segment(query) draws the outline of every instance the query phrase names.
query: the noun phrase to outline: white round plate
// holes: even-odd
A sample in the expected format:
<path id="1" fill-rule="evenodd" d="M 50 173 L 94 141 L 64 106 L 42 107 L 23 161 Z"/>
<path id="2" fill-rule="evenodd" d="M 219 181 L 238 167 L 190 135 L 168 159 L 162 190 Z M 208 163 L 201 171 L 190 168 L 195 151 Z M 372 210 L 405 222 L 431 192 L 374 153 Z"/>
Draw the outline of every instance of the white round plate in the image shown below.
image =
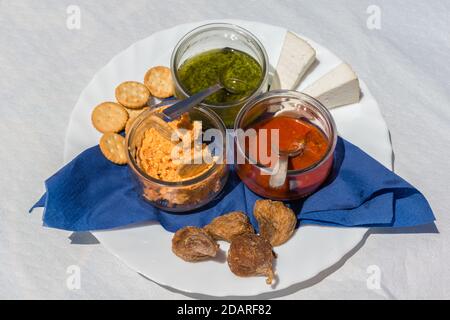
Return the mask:
<path id="1" fill-rule="evenodd" d="M 171 243 L 172 233 L 165 231 L 158 223 L 148 223 L 131 227 L 93 233 L 100 242 L 113 254 L 122 260 L 131 268 L 159 284 L 186 292 L 215 296 L 251 296 L 286 288 L 305 281 L 336 264 L 364 238 L 367 228 L 342 228 L 311 226 L 301 226 L 287 243 L 277 248 L 276 271 L 278 278 L 274 286 L 266 285 L 262 277 L 240 278 L 232 274 L 225 261 L 225 253 L 215 260 L 196 263 L 187 263 L 176 257 L 171 251 Z M 127 80 L 141 81 L 147 69 L 156 65 L 169 65 L 171 52 L 177 42 L 185 33 L 198 26 L 216 21 L 204 21 L 196 23 L 181 25 L 158 32 L 134 44 L 116 56 L 96 74 L 81 94 L 71 116 L 66 137 L 64 158 L 66 163 L 84 150 L 98 143 L 100 135 L 91 124 L 90 115 L 93 107 L 103 101 L 114 101 L 114 89 L 120 83 Z M 391 169 L 392 153 L 387 126 L 382 117 L 377 104 L 365 84 L 361 81 L 362 98 L 359 103 L 332 110 L 340 135 L 360 147 L 387 167 Z M 254 22 L 229 20 L 220 20 L 242 26 L 256 35 L 266 48 L 271 66 L 276 66 L 286 31 L 282 28 Z M 339 64 L 341 60 L 324 47 L 307 38 L 303 37 L 316 49 L 318 62 L 302 83 L 299 89 L 303 88 Z M 226 252 L 228 245 L 221 242 L 221 248 Z"/>

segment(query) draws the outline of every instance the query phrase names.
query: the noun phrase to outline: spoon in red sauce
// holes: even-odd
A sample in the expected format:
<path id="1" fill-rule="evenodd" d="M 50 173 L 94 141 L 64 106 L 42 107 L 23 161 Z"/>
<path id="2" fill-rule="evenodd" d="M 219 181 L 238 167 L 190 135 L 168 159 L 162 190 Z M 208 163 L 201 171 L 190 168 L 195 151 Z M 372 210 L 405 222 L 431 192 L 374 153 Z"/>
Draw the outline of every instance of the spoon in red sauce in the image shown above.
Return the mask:
<path id="1" fill-rule="evenodd" d="M 272 188 L 277 188 L 283 186 L 285 182 L 287 174 L 288 166 L 288 161 L 290 157 L 295 157 L 303 153 L 305 146 L 305 142 L 303 138 L 302 140 L 291 144 L 287 150 L 281 150 L 283 149 L 278 150 L 278 160 L 275 165 L 274 172 L 270 177 L 269 182 L 269 186 Z M 273 146 L 272 147 L 273 150 L 277 150 Z"/>

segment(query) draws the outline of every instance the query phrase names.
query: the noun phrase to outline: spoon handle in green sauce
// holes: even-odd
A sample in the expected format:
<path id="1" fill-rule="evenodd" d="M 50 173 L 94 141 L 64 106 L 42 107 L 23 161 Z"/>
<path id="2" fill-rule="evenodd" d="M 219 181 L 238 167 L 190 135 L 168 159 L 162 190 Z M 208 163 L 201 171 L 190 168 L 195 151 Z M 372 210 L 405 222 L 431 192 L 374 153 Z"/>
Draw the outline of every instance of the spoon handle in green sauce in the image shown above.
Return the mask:
<path id="1" fill-rule="evenodd" d="M 199 92 L 163 110 L 162 112 L 164 116 L 164 120 L 168 121 L 172 121 L 178 118 L 183 114 L 188 111 L 193 107 L 199 104 L 209 96 L 213 94 L 224 87 L 219 83 Z"/>

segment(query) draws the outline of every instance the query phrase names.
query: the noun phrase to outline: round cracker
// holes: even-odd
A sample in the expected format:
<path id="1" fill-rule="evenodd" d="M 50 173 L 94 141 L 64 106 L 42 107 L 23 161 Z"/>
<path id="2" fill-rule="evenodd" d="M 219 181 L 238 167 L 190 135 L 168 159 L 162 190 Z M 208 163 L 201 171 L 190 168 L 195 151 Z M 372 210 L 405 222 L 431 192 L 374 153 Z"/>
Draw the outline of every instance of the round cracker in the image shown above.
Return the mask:
<path id="1" fill-rule="evenodd" d="M 138 116 L 129 118 L 125 126 L 125 133 L 127 134 L 129 133 L 132 126 L 137 117 Z"/>
<path id="2" fill-rule="evenodd" d="M 149 109 L 149 107 L 145 107 L 141 109 L 130 109 L 126 108 L 127 111 L 129 116 L 127 123 L 126 121 L 125 129 L 125 133 L 128 134 L 129 130 L 130 130 L 131 126 L 138 116 L 143 112 Z"/>
<path id="3" fill-rule="evenodd" d="M 116 98 L 119 103 L 125 107 L 134 109 L 142 107 L 146 105 L 148 100 L 150 97 L 150 93 L 147 87 L 143 84 L 138 82 L 132 81 L 127 81 L 122 83 L 116 88 L 115 93 Z"/>
<path id="4" fill-rule="evenodd" d="M 167 98 L 174 95 L 174 84 L 172 78 L 171 72 L 169 68 L 162 66 L 157 66 L 148 70 L 144 78 L 144 83 L 151 93 L 154 96 L 161 99 Z"/>
<path id="5" fill-rule="evenodd" d="M 124 129 L 126 123 L 129 117 L 127 112 L 124 107 L 117 103 L 111 102 L 103 102 L 95 107 L 92 113 L 91 118 L 92 123 L 95 128 L 99 131 L 103 133 L 110 132 L 118 132 Z"/>
<path id="6" fill-rule="evenodd" d="M 119 134 L 115 133 L 108 132 L 101 137 L 99 145 L 102 153 L 107 159 L 116 164 L 124 164 L 127 162 L 126 151 L 126 145 L 125 138 Z"/>
<path id="7" fill-rule="evenodd" d="M 149 109 L 149 107 L 144 107 L 140 109 L 135 109 L 125 108 L 128 113 L 129 118 L 134 118 L 138 116 L 143 112 Z"/>

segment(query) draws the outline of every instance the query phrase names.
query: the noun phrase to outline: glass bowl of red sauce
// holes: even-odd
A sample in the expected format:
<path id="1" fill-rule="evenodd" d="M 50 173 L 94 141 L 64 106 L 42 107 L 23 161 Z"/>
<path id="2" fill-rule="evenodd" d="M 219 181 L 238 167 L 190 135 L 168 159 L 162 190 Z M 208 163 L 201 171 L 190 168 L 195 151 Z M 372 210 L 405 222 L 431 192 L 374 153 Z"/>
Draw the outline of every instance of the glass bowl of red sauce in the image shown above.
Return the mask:
<path id="1" fill-rule="evenodd" d="M 274 90 L 258 96 L 248 101 L 240 111 L 235 120 L 235 164 L 236 172 L 247 187 L 257 194 L 266 198 L 277 200 L 292 200 L 302 198 L 316 191 L 323 183 L 331 172 L 337 139 L 337 132 L 334 120 L 329 111 L 317 100 L 305 94 L 296 91 L 282 90 Z M 287 161 L 286 178 L 275 186 L 271 178 L 279 169 L 280 154 L 291 151 Z"/>

